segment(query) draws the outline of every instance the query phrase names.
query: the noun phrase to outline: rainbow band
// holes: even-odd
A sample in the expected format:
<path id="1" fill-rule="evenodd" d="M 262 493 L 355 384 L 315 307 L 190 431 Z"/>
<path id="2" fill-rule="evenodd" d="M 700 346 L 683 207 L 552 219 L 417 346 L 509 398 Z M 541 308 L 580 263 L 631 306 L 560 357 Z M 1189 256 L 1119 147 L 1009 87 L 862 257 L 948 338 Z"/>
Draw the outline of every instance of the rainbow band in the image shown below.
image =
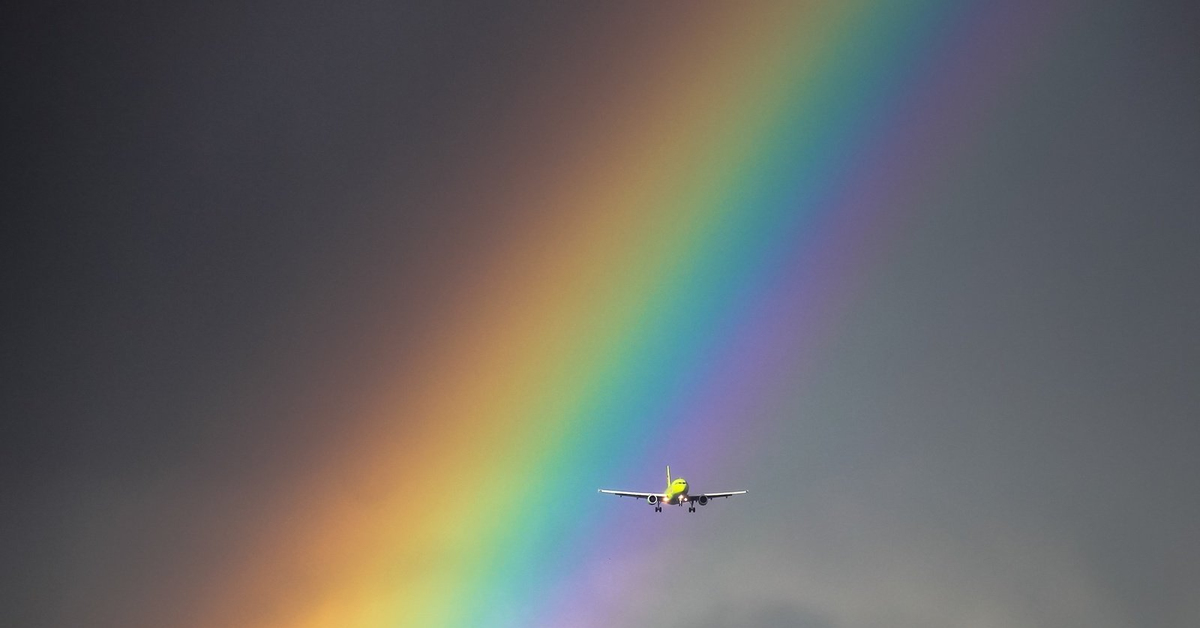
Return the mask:
<path id="1" fill-rule="evenodd" d="M 578 582 L 605 552 L 586 541 L 619 512 L 609 500 L 593 499 L 596 477 L 615 482 L 668 461 L 653 450 L 664 441 L 719 470 L 722 450 L 747 452 L 764 435 L 762 426 L 740 424 L 740 419 L 793 393 L 795 381 L 912 204 L 974 137 L 1056 12 L 1052 2 L 1021 2 L 1000 7 L 940 0 L 898 3 L 835 2 L 825 6 L 692 7 L 663 57 L 643 64 L 650 78 L 632 77 L 633 92 L 613 98 L 616 115 L 579 132 L 566 167 L 536 155 L 519 155 L 529 183 L 513 202 L 543 204 L 545 222 L 530 226 L 462 298 L 439 337 L 363 423 L 370 427 L 290 504 L 288 522 L 217 591 L 207 625 L 321 627 L 448 626 L 605 626 L 605 603 Z"/>

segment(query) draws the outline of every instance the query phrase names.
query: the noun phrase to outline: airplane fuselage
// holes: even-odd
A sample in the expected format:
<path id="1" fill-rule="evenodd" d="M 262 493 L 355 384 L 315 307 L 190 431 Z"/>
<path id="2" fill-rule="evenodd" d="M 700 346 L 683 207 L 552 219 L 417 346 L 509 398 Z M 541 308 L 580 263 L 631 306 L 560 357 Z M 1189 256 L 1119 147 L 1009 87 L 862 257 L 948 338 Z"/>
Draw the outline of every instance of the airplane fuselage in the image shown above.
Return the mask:
<path id="1" fill-rule="evenodd" d="M 689 487 L 687 481 L 682 478 L 674 478 L 668 485 L 664 493 L 663 500 L 666 504 L 677 505 L 688 501 L 688 493 Z"/>

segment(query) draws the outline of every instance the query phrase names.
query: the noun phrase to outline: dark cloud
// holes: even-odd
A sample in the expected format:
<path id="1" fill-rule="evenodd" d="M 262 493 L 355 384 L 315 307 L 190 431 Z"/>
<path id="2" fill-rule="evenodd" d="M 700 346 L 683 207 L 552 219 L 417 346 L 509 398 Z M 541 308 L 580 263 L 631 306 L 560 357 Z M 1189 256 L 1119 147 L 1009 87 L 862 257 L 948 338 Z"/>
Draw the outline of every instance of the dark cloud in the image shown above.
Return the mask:
<path id="1" fill-rule="evenodd" d="M 713 604 L 710 608 L 692 609 L 703 612 L 700 616 L 680 625 L 694 626 L 698 628 L 723 628 L 732 627 L 757 628 L 837 628 L 837 625 L 830 622 L 822 616 L 804 608 L 778 602 L 766 602 L 754 605 L 748 605 L 742 600 L 732 600 L 727 604 Z"/>

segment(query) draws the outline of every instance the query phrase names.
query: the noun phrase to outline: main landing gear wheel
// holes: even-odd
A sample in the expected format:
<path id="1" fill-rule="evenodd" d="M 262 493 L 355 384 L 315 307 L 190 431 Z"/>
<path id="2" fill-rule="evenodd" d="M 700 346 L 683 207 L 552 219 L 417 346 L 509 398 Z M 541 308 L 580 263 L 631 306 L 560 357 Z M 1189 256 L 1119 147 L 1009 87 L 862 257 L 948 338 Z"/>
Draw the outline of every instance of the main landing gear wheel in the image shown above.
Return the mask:
<path id="1" fill-rule="evenodd" d="M 690 506 L 688 510 L 692 513 L 696 512 L 696 508 L 694 506 Z"/>

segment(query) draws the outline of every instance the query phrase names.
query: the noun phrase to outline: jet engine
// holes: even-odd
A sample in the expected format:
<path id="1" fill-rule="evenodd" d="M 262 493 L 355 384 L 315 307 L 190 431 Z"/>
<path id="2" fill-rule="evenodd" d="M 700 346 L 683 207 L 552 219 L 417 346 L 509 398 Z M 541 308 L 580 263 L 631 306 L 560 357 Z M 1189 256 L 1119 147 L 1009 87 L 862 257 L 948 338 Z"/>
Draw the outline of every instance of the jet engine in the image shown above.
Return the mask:
<path id="1" fill-rule="evenodd" d="M 702 506 L 706 505 L 708 502 L 708 497 L 706 496 L 701 496 L 694 501 L 696 501 Z"/>
<path id="2" fill-rule="evenodd" d="M 647 497 L 647 502 L 651 505 L 656 505 L 660 500 L 658 496 L 656 495 L 651 495 Z"/>

